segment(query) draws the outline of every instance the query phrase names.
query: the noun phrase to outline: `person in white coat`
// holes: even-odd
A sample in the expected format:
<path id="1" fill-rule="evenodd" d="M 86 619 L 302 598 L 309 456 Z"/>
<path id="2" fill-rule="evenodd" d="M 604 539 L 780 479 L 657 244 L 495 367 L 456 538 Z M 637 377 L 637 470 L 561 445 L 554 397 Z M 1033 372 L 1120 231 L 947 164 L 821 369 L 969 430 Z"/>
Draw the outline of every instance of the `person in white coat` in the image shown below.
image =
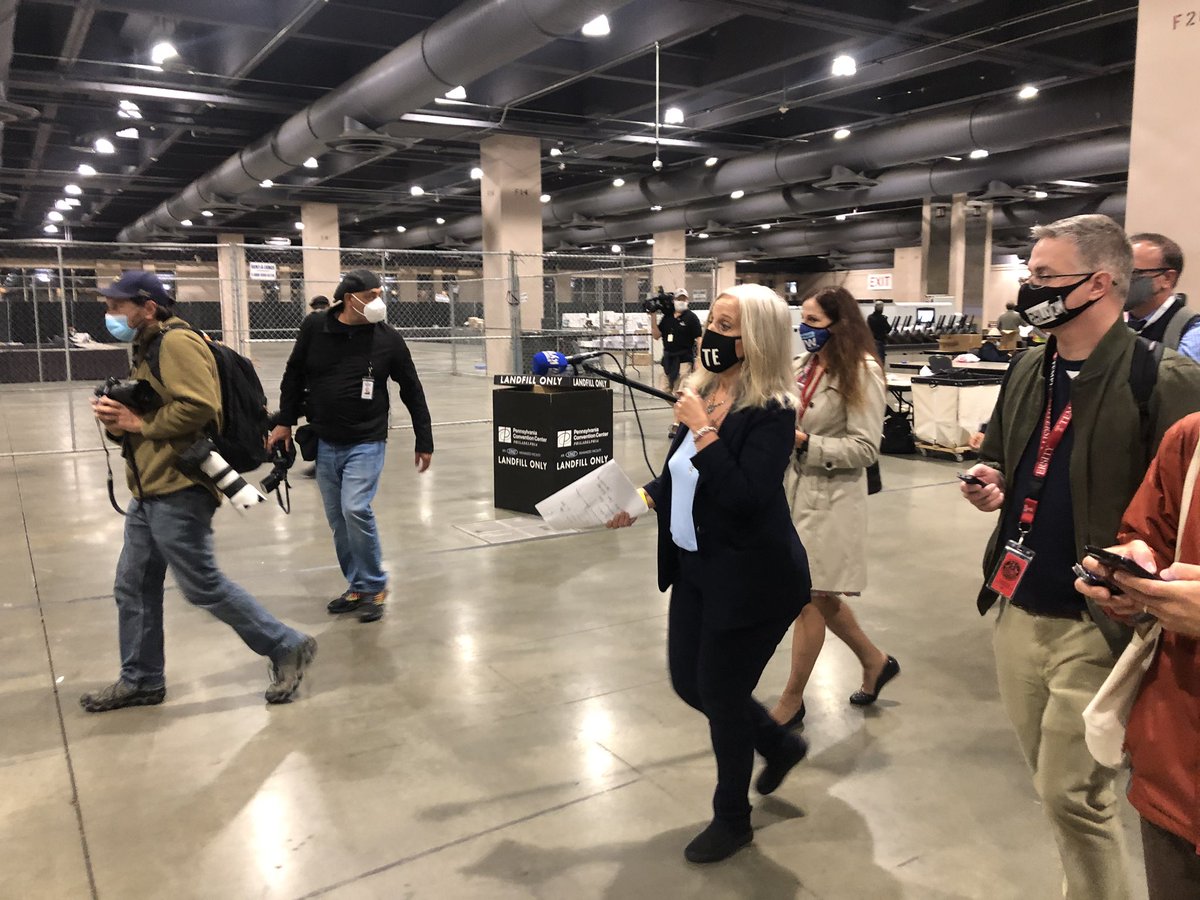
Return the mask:
<path id="1" fill-rule="evenodd" d="M 874 703 L 884 685 L 899 673 L 899 662 L 879 649 L 865 634 L 845 598 L 859 595 L 867 585 L 867 471 L 878 459 L 885 405 L 885 381 L 870 332 L 854 297 L 843 287 L 822 288 L 803 302 L 800 330 L 807 352 L 794 361 L 800 399 L 795 436 L 796 451 L 784 480 L 795 527 L 809 554 L 812 577 L 812 600 L 794 624 L 789 680 L 771 716 L 787 727 L 799 726 L 805 715 L 803 692 L 823 645 L 827 627 L 854 651 L 863 668 L 862 687 L 849 697 L 852 704 L 863 706 Z"/>

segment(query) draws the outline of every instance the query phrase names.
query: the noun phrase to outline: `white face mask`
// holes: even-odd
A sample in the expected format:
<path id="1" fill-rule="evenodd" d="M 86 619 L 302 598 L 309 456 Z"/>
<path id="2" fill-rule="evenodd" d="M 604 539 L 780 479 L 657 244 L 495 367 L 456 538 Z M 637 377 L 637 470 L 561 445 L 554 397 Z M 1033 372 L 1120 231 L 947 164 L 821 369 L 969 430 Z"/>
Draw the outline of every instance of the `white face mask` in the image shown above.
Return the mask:
<path id="1" fill-rule="evenodd" d="M 381 297 L 377 296 L 364 304 L 360 312 L 368 322 L 374 324 L 384 321 L 386 317 L 386 303 Z"/>
<path id="2" fill-rule="evenodd" d="M 674 301 L 674 308 L 676 312 L 682 312 L 687 311 L 688 307 L 688 301 L 680 301 L 676 300 L 678 301 Z"/>

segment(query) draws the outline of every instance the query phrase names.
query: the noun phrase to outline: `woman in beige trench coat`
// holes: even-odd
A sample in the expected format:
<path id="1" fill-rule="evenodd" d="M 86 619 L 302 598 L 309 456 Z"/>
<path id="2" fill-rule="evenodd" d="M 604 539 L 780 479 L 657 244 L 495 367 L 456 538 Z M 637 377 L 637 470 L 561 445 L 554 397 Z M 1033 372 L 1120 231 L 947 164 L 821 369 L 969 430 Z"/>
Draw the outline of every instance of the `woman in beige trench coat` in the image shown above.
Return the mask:
<path id="1" fill-rule="evenodd" d="M 824 642 L 826 626 L 851 648 L 863 666 L 863 686 L 849 698 L 853 705 L 873 704 L 883 686 L 899 673 L 899 664 L 868 639 L 844 598 L 860 594 L 867 585 L 867 468 L 877 461 L 885 406 L 885 375 L 875 357 L 873 339 L 854 298 L 844 287 L 824 288 L 803 302 L 801 332 L 808 352 L 794 360 L 801 400 L 796 431 L 796 452 L 784 480 L 795 526 L 809 556 L 813 587 L 812 600 L 794 624 L 790 677 L 772 717 L 791 728 L 801 723 L 805 713 L 803 692 Z"/>

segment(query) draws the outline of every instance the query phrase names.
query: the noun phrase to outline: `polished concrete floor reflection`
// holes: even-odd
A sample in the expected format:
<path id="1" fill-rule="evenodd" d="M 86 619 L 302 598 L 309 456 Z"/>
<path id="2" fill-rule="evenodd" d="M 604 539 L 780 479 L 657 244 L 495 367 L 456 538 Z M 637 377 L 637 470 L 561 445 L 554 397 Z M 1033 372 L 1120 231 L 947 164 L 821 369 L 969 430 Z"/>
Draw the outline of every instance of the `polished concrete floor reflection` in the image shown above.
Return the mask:
<path id="1" fill-rule="evenodd" d="M 904 672 L 872 710 L 846 703 L 861 676 L 847 649 L 831 638 L 807 695 L 810 755 L 773 798 L 755 798 L 756 843 L 723 865 L 686 865 L 681 848 L 707 821 L 714 774 L 705 722 L 672 694 L 665 670 L 666 599 L 655 590 L 653 526 L 486 546 L 457 527 L 502 516 L 491 507 L 490 424 L 440 426 L 433 470 L 420 478 L 412 470 L 411 431 L 394 430 L 377 510 L 394 591 L 389 617 L 375 626 L 326 616 L 324 604 L 342 589 L 314 483 L 297 477 L 290 518 L 270 504 L 244 514 L 223 508 L 216 521 L 222 567 L 286 621 L 319 637 L 321 653 L 295 704 L 268 708 L 262 700 L 267 668 L 230 631 L 168 590 L 166 619 L 169 693 L 165 705 L 89 716 L 78 707 L 78 694 L 112 679 L 118 669 L 112 579 L 122 528 L 105 497 L 103 456 L 96 454 L 0 457 L 0 846 L 0 898 L 681 898 L 1048 898 L 1062 895 L 1053 841 L 997 699 L 988 622 L 976 615 L 977 561 L 991 521 L 958 500 L 951 463 L 888 457 L 882 466 L 886 492 L 871 499 L 871 588 L 854 606 L 877 643 L 900 659 Z M 81 393 L 35 391 L 0 395 L 2 450 L 32 445 L 34 428 L 59 429 L 62 409 Z M 486 419 L 488 386 L 483 379 L 432 375 L 426 379 L 436 419 Z M 633 417 L 621 413 L 616 426 L 617 457 L 635 477 L 645 477 Z M 786 679 L 787 652 L 781 647 L 759 687 L 769 701 Z M 655 462 L 665 449 L 666 412 L 644 415 Z M 1139 848 L 1131 832 L 1131 870 L 1140 882 Z"/>

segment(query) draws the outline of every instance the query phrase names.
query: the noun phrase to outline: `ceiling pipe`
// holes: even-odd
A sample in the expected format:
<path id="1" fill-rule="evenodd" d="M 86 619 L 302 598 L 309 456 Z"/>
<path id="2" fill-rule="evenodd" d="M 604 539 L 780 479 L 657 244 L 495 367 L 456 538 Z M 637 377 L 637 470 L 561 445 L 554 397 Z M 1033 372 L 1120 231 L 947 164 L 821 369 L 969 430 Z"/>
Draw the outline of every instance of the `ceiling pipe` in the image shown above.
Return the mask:
<path id="1" fill-rule="evenodd" d="M 915 115 L 895 126 L 871 129 L 844 141 L 827 140 L 824 146 L 801 144 L 726 160 L 711 168 L 695 165 L 679 171 L 647 176 L 617 189 L 607 186 L 558 196 L 542 208 L 545 229 L 567 228 L 581 219 L 588 221 L 648 210 L 652 206 L 692 205 L 720 196 L 690 218 L 715 218 L 728 207 L 727 196 L 736 189 L 755 194 L 823 179 L 837 166 L 874 172 L 937 158 L 938 162 L 914 168 L 910 177 L 947 178 L 958 172 L 990 170 L 989 160 L 953 163 L 944 156 L 967 156 L 972 149 L 987 149 L 989 153 L 1024 152 L 1037 160 L 1039 153 L 1026 149 L 1033 143 L 1077 137 L 1130 126 L 1133 89 L 1129 75 L 1121 74 L 1045 91 L 1034 101 L 1023 101 L 1010 96 L 989 98 L 970 107 Z M 409 248 L 439 243 L 449 237 L 463 242 L 482 235 L 482 216 L 473 214 L 439 228 L 411 228 L 402 236 L 373 238 L 362 246 Z M 635 218 L 640 228 L 623 236 L 705 224 L 682 221 L 690 210 L 677 208 Z M 792 204 L 803 206 L 803 200 L 789 197 L 787 210 L 781 210 L 780 203 L 748 196 L 737 202 L 738 221 L 747 216 L 795 215 Z M 848 194 L 814 191 L 810 194 L 846 199 Z M 1046 177 L 1025 166 L 1031 182 Z M 583 240 L 595 240 L 604 236 L 596 231 Z M 779 200 L 781 191 L 761 195 Z M 911 196 L 929 195 L 928 187 Z M 1127 166 L 1128 140 L 1125 136 L 1124 151 Z M 751 203 L 765 204 L 757 212 Z"/>
<path id="2" fill-rule="evenodd" d="M 438 98 L 457 85 L 467 84 L 561 37 L 572 35 L 593 18 L 615 11 L 631 0 L 469 0 L 334 90 L 286 120 L 279 128 L 243 149 L 119 233 L 117 241 L 134 243 L 164 229 L 173 229 L 184 219 L 197 217 L 203 209 L 240 205 L 249 209 L 260 202 L 250 195 L 264 179 L 278 179 L 301 166 L 308 157 L 319 157 L 328 150 L 327 144 L 345 132 L 347 118 L 370 128 L 380 128 Z"/>

